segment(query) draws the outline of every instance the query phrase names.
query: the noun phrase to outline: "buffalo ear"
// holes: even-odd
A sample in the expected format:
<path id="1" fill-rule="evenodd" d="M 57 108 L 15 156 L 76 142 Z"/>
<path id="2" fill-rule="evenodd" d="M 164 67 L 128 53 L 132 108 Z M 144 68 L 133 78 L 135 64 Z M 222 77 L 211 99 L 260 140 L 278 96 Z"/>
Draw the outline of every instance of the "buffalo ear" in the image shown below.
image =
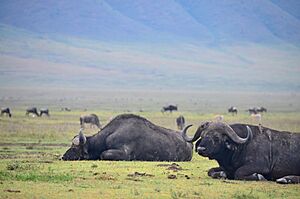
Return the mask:
<path id="1" fill-rule="evenodd" d="M 72 141 L 73 144 L 77 146 L 80 144 L 79 141 L 79 136 L 78 135 L 74 137 Z"/>

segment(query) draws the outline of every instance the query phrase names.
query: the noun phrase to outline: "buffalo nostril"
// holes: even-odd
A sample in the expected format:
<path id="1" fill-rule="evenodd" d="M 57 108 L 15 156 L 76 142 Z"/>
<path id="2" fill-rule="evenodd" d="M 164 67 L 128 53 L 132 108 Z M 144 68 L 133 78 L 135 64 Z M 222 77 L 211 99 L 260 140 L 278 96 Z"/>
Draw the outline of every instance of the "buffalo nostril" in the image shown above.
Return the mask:
<path id="1" fill-rule="evenodd" d="M 200 151 L 205 151 L 207 149 L 204 147 L 197 147 L 197 151 L 199 152 Z"/>

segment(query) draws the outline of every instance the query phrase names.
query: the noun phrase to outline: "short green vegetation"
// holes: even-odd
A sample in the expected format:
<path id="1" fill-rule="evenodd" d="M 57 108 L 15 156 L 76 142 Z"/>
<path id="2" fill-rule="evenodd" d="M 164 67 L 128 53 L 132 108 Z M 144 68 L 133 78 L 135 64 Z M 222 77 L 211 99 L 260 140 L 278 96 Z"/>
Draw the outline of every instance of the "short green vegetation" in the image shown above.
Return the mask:
<path id="1" fill-rule="evenodd" d="M 87 161 L 72 161 L 68 162 L 59 160 L 62 154 L 67 150 L 71 143 L 71 139 L 79 132 L 79 115 L 87 113 L 78 111 L 67 112 L 51 111 L 51 117 L 25 117 L 23 110 L 14 110 L 13 118 L 0 117 L 0 198 L 175 198 L 206 198 L 235 199 L 282 198 L 300 199 L 300 185 L 280 185 L 273 182 L 253 182 L 211 179 L 207 174 L 208 169 L 218 165 L 215 161 L 194 154 L 192 162 L 161 162 Z M 215 114 L 198 114 L 194 112 L 175 112 L 171 114 L 167 113 L 143 111 L 135 113 L 145 117 L 154 123 L 172 129 L 176 129 L 175 119 L 180 113 L 185 116 L 187 123 L 196 125 L 188 131 L 192 134 L 201 122 L 214 119 Z M 294 112 L 289 113 L 274 112 L 263 114 L 263 125 L 276 129 L 296 132 L 300 132 L 300 113 Z M 224 114 L 224 120 L 229 123 L 238 122 L 256 124 L 256 121 L 245 112 L 234 116 L 230 114 Z M 97 114 L 104 125 L 114 116 L 121 112 L 99 111 L 90 111 Z M 96 128 L 86 125 L 85 134 L 91 135 L 97 132 Z"/>

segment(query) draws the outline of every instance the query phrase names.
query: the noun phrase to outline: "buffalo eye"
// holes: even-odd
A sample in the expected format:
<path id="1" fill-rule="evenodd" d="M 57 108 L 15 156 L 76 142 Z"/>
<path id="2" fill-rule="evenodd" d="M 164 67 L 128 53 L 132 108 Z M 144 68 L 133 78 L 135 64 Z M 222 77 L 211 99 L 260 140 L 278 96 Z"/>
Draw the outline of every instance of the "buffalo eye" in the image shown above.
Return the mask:
<path id="1" fill-rule="evenodd" d="M 213 137 L 213 141 L 218 143 L 220 139 L 218 138 L 220 137 Z"/>

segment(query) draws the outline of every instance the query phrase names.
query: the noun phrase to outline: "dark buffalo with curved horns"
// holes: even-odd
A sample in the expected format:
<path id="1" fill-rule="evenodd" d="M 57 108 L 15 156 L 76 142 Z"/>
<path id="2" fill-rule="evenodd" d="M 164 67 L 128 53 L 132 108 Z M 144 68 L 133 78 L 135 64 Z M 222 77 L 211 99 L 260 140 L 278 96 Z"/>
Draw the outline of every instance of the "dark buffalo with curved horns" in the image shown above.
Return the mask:
<path id="1" fill-rule="evenodd" d="M 91 114 L 89 115 L 85 115 L 80 117 L 80 124 L 82 128 L 84 127 L 84 123 L 90 123 L 92 125 L 96 125 L 100 130 L 101 128 L 101 126 L 100 121 L 97 115 L 95 114 Z"/>
<path id="2" fill-rule="evenodd" d="M 185 118 L 181 115 L 177 118 L 176 119 L 176 123 L 179 130 L 182 130 L 184 128 L 185 124 Z"/>
<path id="3" fill-rule="evenodd" d="M 210 169 L 207 174 L 214 178 L 224 178 L 240 180 L 275 180 L 279 183 L 300 183 L 300 134 L 297 133 L 283 132 L 260 126 L 256 126 L 241 124 L 236 124 L 228 125 L 224 123 L 216 122 L 206 122 L 198 128 L 193 138 L 189 138 L 186 134 L 187 127 L 183 132 L 182 135 L 186 141 L 191 142 L 197 141 L 195 150 L 198 154 L 210 159 L 214 159 L 219 163 L 219 167 Z"/>
<path id="4" fill-rule="evenodd" d="M 36 107 L 32 107 L 27 109 L 26 110 L 26 115 L 28 116 L 30 113 L 34 115 L 39 116 L 39 114 Z"/>
<path id="5" fill-rule="evenodd" d="M 178 111 L 178 109 L 177 105 L 167 105 L 169 106 L 164 106 L 161 111 L 164 113 L 164 112 L 169 111 L 171 114 L 173 110 L 174 111 Z"/>
<path id="6" fill-rule="evenodd" d="M 158 126 L 143 118 L 132 114 L 124 114 L 116 117 L 100 131 L 96 134 L 92 136 L 86 137 L 81 130 L 78 135 L 73 138 L 72 145 L 66 152 L 61 159 L 66 160 L 125 160 L 130 161 L 134 160 L 145 161 L 190 161 L 192 157 L 192 153 L 193 145 L 185 141 L 180 134 L 181 133 Z"/>
<path id="7" fill-rule="evenodd" d="M 1 108 L 1 116 L 3 116 L 5 114 L 9 116 L 9 117 L 13 117 L 12 116 L 10 109 L 11 108 L 6 107 L 8 108 Z"/>

